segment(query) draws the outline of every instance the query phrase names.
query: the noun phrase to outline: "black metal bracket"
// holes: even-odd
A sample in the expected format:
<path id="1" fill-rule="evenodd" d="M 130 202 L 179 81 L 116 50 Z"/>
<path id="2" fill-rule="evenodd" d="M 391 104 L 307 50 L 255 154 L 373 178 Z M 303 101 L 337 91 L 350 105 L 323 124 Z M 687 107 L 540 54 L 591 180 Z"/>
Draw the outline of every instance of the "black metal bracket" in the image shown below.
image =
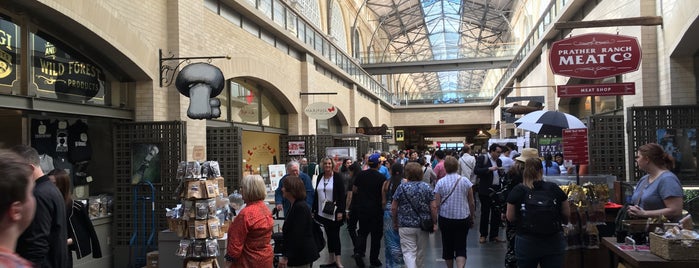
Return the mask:
<path id="1" fill-rule="evenodd" d="M 318 93 L 310 92 L 300 92 L 300 96 L 311 95 L 336 95 L 339 93 L 335 92 L 316 92 Z"/>
<path id="2" fill-rule="evenodd" d="M 159 59 L 160 75 L 159 79 L 160 87 L 166 86 L 170 86 L 172 84 L 174 76 L 180 66 L 186 62 L 188 63 L 192 60 L 205 60 L 210 63 L 214 59 L 220 59 L 224 58 L 229 60 L 232 58 L 228 55 L 224 56 L 215 56 L 193 57 L 174 57 L 174 55 L 171 51 L 165 59 L 163 56 L 162 49 L 159 49 Z M 167 61 L 179 61 L 176 65 L 172 66 L 163 63 Z"/>

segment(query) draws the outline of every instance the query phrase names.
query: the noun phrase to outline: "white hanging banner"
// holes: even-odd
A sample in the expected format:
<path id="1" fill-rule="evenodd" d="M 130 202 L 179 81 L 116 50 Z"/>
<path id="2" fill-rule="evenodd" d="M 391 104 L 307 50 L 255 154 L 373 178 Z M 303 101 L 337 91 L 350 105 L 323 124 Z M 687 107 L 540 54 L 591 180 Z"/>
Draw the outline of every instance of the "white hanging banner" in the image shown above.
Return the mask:
<path id="1" fill-rule="evenodd" d="M 317 102 L 309 104 L 304 110 L 304 113 L 309 117 L 318 120 L 324 120 L 329 119 L 333 117 L 337 114 L 337 108 L 330 103 L 324 102 Z"/>

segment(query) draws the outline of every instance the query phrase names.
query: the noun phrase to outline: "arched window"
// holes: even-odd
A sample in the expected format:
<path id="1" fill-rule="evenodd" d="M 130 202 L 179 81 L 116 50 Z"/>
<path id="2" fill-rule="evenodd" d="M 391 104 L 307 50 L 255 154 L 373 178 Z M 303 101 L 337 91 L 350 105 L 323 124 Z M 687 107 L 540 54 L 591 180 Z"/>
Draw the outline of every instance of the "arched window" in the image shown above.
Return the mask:
<path id="1" fill-rule="evenodd" d="M 222 103 L 221 108 L 222 115 L 219 119 L 233 122 L 272 127 L 277 128 L 287 128 L 287 115 L 280 107 L 280 105 L 267 95 L 263 88 L 258 87 L 252 83 L 231 79 L 228 83 L 229 91 L 218 96 Z"/>
<path id="2" fill-rule="evenodd" d="M 346 52 L 347 50 L 347 45 L 346 32 L 344 18 L 342 15 L 342 11 L 338 1 L 333 1 L 333 4 L 331 14 L 331 20 L 330 35 L 334 38 L 336 43 L 340 49 Z"/>
<path id="3" fill-rule="evenodd" d="M 338 119 L 338 115 L 326 120 L 316 120 L 316 130 L 317 134 L 337 134 L 342 133 L 342 126 L 340 120 Z"/>
<path id="4" fill-rule="evenodd" d="M 292 5 L 296 3 L 300 4 L 300 7 L 296 9 L 301 12 L 308 20 L 318 28 L 322 28 L 321 23 L 320 8 L 318 0 L 291 0 Z"/>
<path id="5" fill-rule="evenodd" d="M 352 52 L 353 57 L 360 60 L 361 62 L 361 45 L 360 34 L 358 29 L 355 29 L 353 33 L 353 37 Z"/>

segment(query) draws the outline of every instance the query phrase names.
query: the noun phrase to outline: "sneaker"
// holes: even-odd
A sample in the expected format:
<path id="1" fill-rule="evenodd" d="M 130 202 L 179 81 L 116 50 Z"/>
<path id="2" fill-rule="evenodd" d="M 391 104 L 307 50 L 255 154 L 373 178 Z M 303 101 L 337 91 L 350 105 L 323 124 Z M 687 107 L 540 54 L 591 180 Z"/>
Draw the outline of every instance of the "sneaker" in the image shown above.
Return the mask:
<path id="1" fill-rule="evenodd" d="M 363 260 L 363 257 L 357 254 L 356 253 L 353 257 L 356 263 L 357 267 L 362 268 L 366 267 L 365 266 L 365 264 Z"/>

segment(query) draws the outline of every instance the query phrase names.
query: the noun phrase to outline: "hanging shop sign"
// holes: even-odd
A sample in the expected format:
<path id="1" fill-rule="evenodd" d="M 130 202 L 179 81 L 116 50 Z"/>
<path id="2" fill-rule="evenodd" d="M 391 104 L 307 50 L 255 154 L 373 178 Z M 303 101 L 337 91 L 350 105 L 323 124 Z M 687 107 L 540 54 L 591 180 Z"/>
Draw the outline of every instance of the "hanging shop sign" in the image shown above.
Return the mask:
<path id="1" fill-rule="evenodd" d="M 69 52 L 63 45 L 56 42 L 48 41 L 37 35 L 32 35 L 32 79 L 39 92 L 40 96 L 57 98 L 63 100 L 75 101 L 80 102 L 95 99 L 103 100 L 105 92 L 105 75 L 103 71 L 93 63 L 81 58 L 80 56 L 73 52 Z"/>
<path id="2" fill-rule="evenodd" d="M 19 58 L 17 54 L 20 48 L 19 45 L 19 27 L 13 23 L 0 18 L 0 86 L 4 86 L 11 87 L 17 80 L 17 72 L 19 64 Z"/>
<path id="3" fill-rule="evenodd" d="M 304 110 L 304 113 L 309 117 L 318 120 L 324 120 L 329 119 L 335 116 L 338 112 L 336 107 L 332 104 L 325 102 L 317 102 L 309 104 Z"/>
<path id="4" fill-rule="evenodd" d="M 564 129 L 562 133 L 563 141 L 563 153 L 565 161 L 571 160 L 573 164 L 585 165 L 589 165 L 588 154 L 588 142 L 587 131 L 586 127 L 581 129 Z"/>
<path id="5" fill-rule="evenodd" d="M 356 129 L 356 133 L 360 134 L 371 135 L 386 135 L 387 129 L 386 127 L 357 127 Z"/>
<path id="6" fill-rule="evenodd" d="M 558 97 L 574 97 L 597 96 L 605 96 L 628 95 L 635 95 L 635 83 L 632 82 L 628 83 L 622 83 L 600 84 L 576 85 L 561 85 L 557 86 L 557 93 Z"/>
<path id="7" fill-rule="evenodd" d="M 549 61 L 553 73 L 564 76 L 587 79 L 596 79 L 614 76 L 638 70 L 641 59 L 641 49 L 638 41 L 635 37 L 619 35 L 599 33 L 593 34 L 585 34 L 566 39 L 553 42 L 550 50 Z"/>

